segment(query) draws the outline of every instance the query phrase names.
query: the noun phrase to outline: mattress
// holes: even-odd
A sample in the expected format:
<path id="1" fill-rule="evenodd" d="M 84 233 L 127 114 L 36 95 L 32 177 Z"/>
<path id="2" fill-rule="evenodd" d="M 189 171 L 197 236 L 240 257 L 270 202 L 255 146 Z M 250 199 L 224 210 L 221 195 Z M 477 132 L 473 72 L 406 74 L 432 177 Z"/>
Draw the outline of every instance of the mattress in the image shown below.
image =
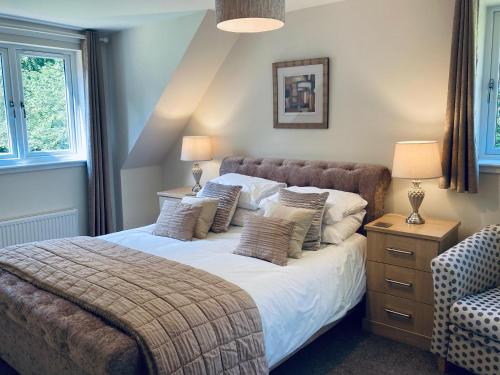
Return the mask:
<path id="1" fill-rule="evenodd" d="M 259 309 L 263 326 L 266 355 L 269 367 L 273 367 L 301 346 L 321 328 L 341 318 L 363 298 L 366 286 L 365 266 L 366 238 L 359 234 L 355 234 L 341 244 L 324 246 L 320 250 L 313 252 L 304 252 L 302 259 L 289 259 L 287 267 L 282 267 L 257 259 L 231 254 L 238 243 L 242 228 L 232 226 L 227 233 L 219 234 L 210 233 L 206 239 L 187 242 L 152 235 L 153 225 L 102 236 L 102 239 L 202 269 L 232 282 L 250 294 Z"/>

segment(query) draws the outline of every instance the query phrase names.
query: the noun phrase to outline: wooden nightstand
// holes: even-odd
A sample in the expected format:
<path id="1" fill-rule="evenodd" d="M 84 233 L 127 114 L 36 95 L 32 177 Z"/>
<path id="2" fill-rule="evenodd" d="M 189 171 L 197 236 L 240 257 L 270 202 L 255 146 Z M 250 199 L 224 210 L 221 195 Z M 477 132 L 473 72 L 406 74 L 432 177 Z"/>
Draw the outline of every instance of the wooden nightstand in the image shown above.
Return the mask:
<path id="1" fill-rule="evenodd" d="M 433 324 L 433 284 L 430 263 L 432 259 L 457 243 L 459 222 L 427 219 L 424 225 L 408 225 L 403 215 L 387 214 L 365 226 L 368 238 L 367 260 L 366 264 L 367 274 L 367 309 L 364 328 L 374 333 L 429 350 Z M 381 226 L 381 222 L 390 226 Z"/>
<path id="2" fill-rule="evenodd" d="M 169 200 L 178 202 L 179 201 L 186 196 L 193 196 L 196 194 L 192 193 L 192 187 L 183 187 L 179 188 L 162 191 L 157 193 L 159 199 L 160 211 L 161 209 L 165 200 Z"/>

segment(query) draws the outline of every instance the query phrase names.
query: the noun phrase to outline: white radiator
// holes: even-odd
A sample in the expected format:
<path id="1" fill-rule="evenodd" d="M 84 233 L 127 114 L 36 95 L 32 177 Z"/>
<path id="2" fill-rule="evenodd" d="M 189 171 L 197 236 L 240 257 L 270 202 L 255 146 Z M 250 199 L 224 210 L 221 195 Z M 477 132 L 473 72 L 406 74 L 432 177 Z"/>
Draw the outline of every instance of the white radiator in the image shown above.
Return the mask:
<path id="1" fill-rule="evenodd" d="M 19 218 L 8 220 L 0 221 L 0 248 L 12 245 L 29 242 L 68 237 L 77 236 L 79 231 L 78 218 L 78 209 L 69 209 L 67 210 L 54 212 Z"/>

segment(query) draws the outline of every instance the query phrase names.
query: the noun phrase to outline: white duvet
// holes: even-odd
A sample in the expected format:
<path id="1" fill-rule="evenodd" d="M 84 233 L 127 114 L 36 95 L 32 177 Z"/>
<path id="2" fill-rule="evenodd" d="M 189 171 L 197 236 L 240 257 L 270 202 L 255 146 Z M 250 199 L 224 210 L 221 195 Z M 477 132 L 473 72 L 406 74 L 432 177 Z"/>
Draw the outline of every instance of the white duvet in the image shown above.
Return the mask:
<path id="1" fill-rule="evenodd" d="M 210 233 L 207 239 L 184 242 L 151 234 L 153 226 L 119 232 L 101 237 L 102 239 L 202 269 L 234 283 L 249 293 L 258 307 L 262 320 L 266 353 L 268 364 L 271 368 L 302 345 L 322 327 L 341 318 L 360 301 L 364 293 L 366 284 L 364 262 L 366 247 L 366 238 L 356 233 L 339 245 L 331 245 L 314 252 L 304 252 L 302 259 L 288 259 L 288 266 L 282 267 L 261 260 L 232 254 L 239 241 L 242 228 L 232 226 L 227 233 L 221 234 Z"/>

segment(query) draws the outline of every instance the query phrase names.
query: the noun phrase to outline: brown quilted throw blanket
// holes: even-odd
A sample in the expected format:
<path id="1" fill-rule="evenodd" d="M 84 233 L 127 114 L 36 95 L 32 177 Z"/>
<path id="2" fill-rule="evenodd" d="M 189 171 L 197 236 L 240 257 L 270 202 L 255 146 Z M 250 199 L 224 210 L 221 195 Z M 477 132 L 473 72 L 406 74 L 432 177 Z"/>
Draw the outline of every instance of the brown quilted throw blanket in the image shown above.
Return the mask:
<path id="1" fill-rule="evenodd" d="M 262 328 L 259 312 L 252 298 L 239 287 L 207 272 L 95 238 L 78 237 L 69 239 L 54 240 L 9 247 L 0 250 L 0 267 L 10 272 L 42 289 L 71 301 L 88 310 L 135 338 L 142 349 L 151 374 L 268 374 L 268 369 L 265 357 Z"/>

